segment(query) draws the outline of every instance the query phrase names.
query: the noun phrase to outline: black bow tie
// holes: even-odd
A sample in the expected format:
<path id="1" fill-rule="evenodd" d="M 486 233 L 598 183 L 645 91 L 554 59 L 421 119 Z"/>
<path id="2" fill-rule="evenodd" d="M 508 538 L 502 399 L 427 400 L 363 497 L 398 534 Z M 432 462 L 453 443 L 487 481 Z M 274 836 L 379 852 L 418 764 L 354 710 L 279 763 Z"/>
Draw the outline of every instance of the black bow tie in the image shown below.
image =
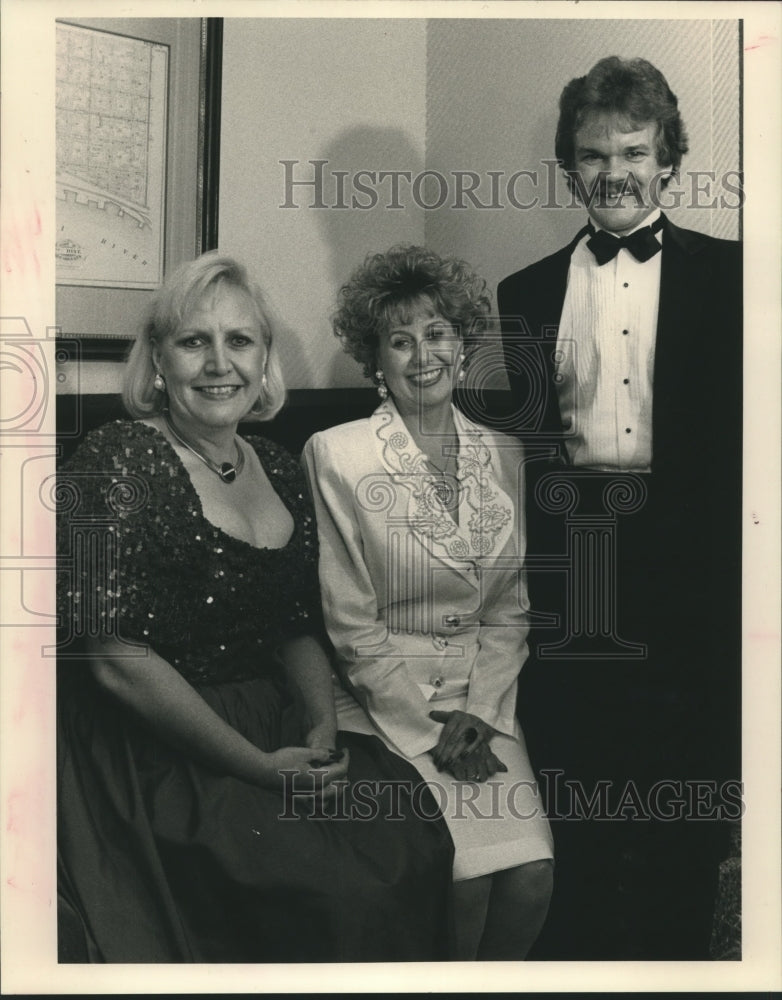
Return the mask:
<path id="1" fill-rule="evenodd" d="M 590 222 L 588 229 L 592 235 L 587 242 L 587 246 L 594 255 L 599 265 L 603 265 L 614 258 L 622 248 L 628 249 L 638 261 L 644 262 L 650 259 L 661 250 L 661 245 L 654 234 L 662 228 L 663 222 L 661 217 L 652 225 L 643 227 L 625 237 L 618 238 L 603 230 L 595 231 Z"/>

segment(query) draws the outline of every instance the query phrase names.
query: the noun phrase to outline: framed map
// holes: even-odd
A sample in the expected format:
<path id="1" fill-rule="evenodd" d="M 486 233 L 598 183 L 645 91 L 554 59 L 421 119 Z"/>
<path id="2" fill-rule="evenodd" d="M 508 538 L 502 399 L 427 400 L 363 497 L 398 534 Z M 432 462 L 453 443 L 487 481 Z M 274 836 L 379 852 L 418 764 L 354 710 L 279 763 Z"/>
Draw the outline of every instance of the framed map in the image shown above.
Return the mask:
<path id="1" fill-rule="evenodd" d="M 166 137 L 169 46 L 61 22 L 56 27 L 56 185 L 57 203 L 56 278 L 62 284 L 152 289 L 163 280 L 166 189 Z"/>
<path id="2" fill-rule="evenodd" d="M 222 18 L 100 17 L 56 21 L 56 107 L 55 112 L 56 230 L 52 248 L 56 263 L 56 325 L 65 381 L 57 390 L 71 391 L 66 361 L 121 361 L 136 335 L 151 294 L 175 267 L 217 246 L 222 58 Z"/>

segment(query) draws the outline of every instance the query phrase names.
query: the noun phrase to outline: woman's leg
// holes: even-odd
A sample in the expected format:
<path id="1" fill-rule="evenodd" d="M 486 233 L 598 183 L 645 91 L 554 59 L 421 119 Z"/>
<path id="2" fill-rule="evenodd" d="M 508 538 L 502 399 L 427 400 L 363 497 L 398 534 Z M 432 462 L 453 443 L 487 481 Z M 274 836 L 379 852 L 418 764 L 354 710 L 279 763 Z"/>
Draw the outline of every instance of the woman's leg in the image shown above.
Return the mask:
<path id="1" fill-rule="evenodd" d="M 494 873 L 491 877 L 491 887 L 483 934 L 477 954 L 478 960 L 524 960 L 540 931 L 547 915 L 553 884 L 553 863 L 547 859 L 529 863 Z"/>
<path id="2" fill-rule="evenodd" d="M 484 930 L 492 885 L 492 875 L 486 875 L 454 882 L 454 911 L 456 960 L 467 961 L 476 961 Z"/>

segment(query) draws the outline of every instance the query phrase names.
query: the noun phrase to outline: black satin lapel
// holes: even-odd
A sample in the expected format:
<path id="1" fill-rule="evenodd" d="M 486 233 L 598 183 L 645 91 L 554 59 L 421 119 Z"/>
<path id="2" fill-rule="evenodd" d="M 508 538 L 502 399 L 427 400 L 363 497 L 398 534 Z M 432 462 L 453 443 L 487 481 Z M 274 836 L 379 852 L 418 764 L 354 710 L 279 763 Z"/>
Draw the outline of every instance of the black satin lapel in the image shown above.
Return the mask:
<path id="1" fill-rule="evenodd" d="M 545 427 L 553 432 L 561 443 L 562 425 L 555 380 L 555 355 L 557 339 L 567 288 L 571 258 L 575 249 L 589 228 L 585 226 L 575 236 L 569 245 L 551 258 L 551 266 L 542 285 L 543 297 L 542 301 L 543 307 L 540 317 L 540 324 L 537 331 L 543 342 L 543 354 L 546 383 L 548 389 L 545 422 Z M 561 452 L 562 457 L 567 456 L 563 446 Z"/>
<path id="2" fill-rule="evenodd" d="M 540 308 L 537 328 L 532 332 L 543 339 L 555 341 L 561 317 L 566 292 L 571 252 L 552 259 L 551 267 L 541 284 L 541 293 Z"/>
<path id="3" fill-rule="evenodd" d="M 568 245 L 549 257 L 517 273 L 500 286 L 499 303 L 502 313 L 503 345 L 508 376 L 513 395 L 513 425 L 502 428 L 520 437 L 528 447 L 558 450 L 562 436 L 561 420 L 554 376 L 556 343 L 567 286 L 568 275 L 572 253 L 585 231 L 584 227 Z"/>
<path id="4" fill-rule="evenodd" d="M 533 351 L 534 364 L 539 373 L 540 382 L 537 388 L 544 398 L 538 403 L 538 417 L 535 428 L 538 434 L 551 435 L 558 441 L 561 436 L 561 419 L 555 381 L 555 356 L 558 333 L 566 291 L 572 248 L 553 257 L 543 274 L 535 276 L 540 279 L 536 288 L 531 290 L 525 317 L 534 346 Z"/>
<path id="5" fill-rule="evenodd" d="M 656 338 L 653 389 L 653 462 L 656 468 L 658 456 L 671 454 L 677 450 L 676 443 L 687 430 L 682 424 L 684 417 L 681 404 L 694 389 L 685 385 L 692 370 L 689 360 L 700 322 L 699 310 L 702 300 L 697 288 L 697 257 L 670 232 L 666 230 L 662 253 L 659 308 Z"/>

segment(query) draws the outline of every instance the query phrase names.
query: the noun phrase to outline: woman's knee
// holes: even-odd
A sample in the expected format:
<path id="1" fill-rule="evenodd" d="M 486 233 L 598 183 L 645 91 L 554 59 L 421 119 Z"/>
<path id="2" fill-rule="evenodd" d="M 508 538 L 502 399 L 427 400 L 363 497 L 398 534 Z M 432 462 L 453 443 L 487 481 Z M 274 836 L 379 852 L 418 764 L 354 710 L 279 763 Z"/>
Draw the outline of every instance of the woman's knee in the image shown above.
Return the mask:
<path id="1" fill-rule="evenodd" d="M 549 859 L 539 859 L 507 870 L 501 874 L 501 881 L 505 883 L 507 889 L 523 897 L 527 905 L 534 905 L 547 906 L 553 890 L 553 862 Z"/>

